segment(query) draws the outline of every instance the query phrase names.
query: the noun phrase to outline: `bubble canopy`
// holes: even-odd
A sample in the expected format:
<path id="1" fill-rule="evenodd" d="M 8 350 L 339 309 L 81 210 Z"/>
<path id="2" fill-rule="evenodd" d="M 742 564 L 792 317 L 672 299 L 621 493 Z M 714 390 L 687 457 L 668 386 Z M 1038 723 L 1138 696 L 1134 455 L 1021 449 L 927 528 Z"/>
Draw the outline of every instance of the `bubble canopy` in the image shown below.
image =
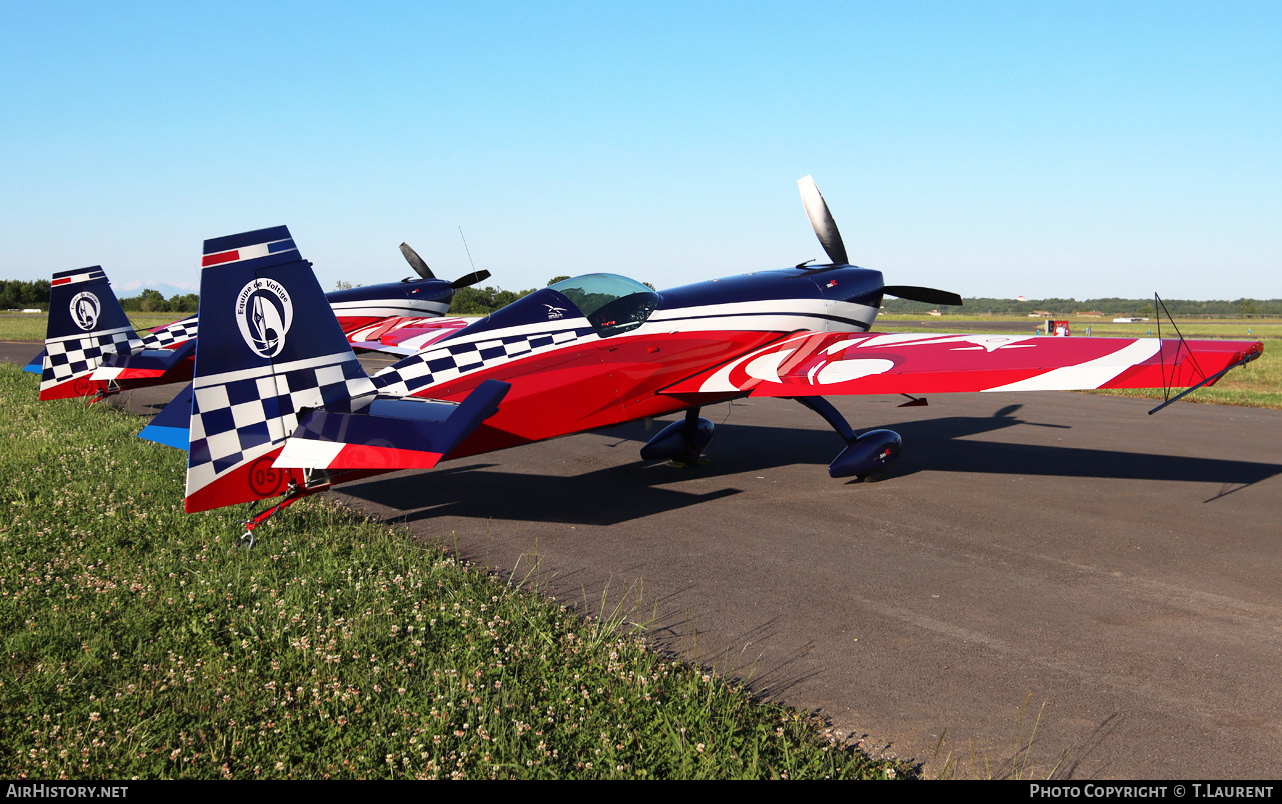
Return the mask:
<path id="1" fill-rule="evenodd" d="M 549 286 L 571 301 L 589 321 L 603 338 L 637 327 L 646 320 L 658 305 L 660 296 L 645 285 L 627 277 L 604 273 L 594 273 L 567 279 Z"/>

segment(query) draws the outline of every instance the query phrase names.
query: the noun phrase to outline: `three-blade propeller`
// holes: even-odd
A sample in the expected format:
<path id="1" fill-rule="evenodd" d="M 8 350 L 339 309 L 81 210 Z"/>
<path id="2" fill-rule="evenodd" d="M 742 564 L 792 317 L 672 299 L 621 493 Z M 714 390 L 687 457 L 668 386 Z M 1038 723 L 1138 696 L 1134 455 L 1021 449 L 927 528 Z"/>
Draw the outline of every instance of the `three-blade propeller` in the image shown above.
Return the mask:
<path id="1" fill-rule="evenodd" d="M 399 247 L 406 260 L 416 273 L 424 280 L 436 279 L 428 264 L 404 241 Z M 486 270 L 481 270 L 462 276 L 450 283 L 450 287 L 455 290 L 476 284 L 490 277 L 490 272 Z"/>
<path id="2" fill-rule="evenodd" d="M 846 250 L 835 221 L 823 197 L 811 176 L 807 175 L 797 181 L 808 218 L 820 242 L 833 264 L 838 265 L 849 264 Z M 889 285 L 882 288 L 884 293 L 895 297 L 937 305 L 962 305 L 960 294 L 932 288 L 902 285 Z"/>

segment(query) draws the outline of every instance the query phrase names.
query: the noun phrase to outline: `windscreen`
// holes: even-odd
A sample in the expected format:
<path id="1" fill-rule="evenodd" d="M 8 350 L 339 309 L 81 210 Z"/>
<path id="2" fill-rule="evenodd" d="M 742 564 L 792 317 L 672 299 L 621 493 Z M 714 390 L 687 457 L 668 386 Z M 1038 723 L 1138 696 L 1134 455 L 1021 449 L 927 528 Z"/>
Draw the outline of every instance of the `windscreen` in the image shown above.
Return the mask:
<path id="1" fill-rule="evenodd" d="M 619 275 L 597 273 L 567 279 L 550 286 L 575 304 L 602 337 L 608 337 L 637 327 L 647 319 L 657 306 L 660 300 L 658 294 L 640 282 Z"/>

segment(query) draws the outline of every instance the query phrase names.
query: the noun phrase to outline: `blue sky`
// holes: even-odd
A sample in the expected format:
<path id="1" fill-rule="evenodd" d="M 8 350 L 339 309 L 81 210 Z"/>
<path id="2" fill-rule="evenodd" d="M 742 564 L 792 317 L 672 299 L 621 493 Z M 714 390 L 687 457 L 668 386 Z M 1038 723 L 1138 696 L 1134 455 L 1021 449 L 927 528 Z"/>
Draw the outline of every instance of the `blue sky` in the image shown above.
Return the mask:
<path id="1" fill-rule="evenodd" d="M 407 275 L 396 245 L 407 239 L 443 277 L 469 272 L 460 226 L 476 263 L 507 289 L 534 287 L 559 274 L 611 271 L 666 286 L 823 257 L 799 200 L 795 179 L 813 173 L 840 225 L 852 262 L 883 271 L 889 283 L 931 285 L 969 296 L 1235 298 L 1282 298 L 1282 3 L 813 3 L 792 9 L 782 4 L 326 3 L 188 4 L 8 3 L 0 36 L 1 278 L 35 279 L 68 268 L 100 263 L 124 292 L 159 283 L 196 287 L 202 239 L 286 223 L 328 291 L 339 279 L 367 284 Z"/>

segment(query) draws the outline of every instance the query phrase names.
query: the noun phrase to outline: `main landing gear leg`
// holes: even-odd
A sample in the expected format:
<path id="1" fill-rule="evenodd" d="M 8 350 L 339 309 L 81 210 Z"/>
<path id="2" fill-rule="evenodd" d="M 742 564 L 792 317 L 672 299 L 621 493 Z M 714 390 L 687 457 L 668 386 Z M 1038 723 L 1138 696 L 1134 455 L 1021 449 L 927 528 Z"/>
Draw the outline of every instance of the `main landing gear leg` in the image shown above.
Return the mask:
<path id="1" fill-rule="evenodd" d="M 874 430 L 858 435 L 834 406 L 823 397 L 794 397 L 797 402 L 817 413 L 827 421 L 848 444 L 829 466 L 830 477 L 837 478 L 853 476 L 860 480 L 876 481 L 884 477 L 889 466 L 899 455 L 902 445 L 902 438 L 892 430 Z"/>
<path id="2" fill-rule="evenodd" d="M 715 428 L 712 422 L 698 416 L 700 408 L 687 409 L 684 421 L 671 423 L 640 449 L 641 458 L 645 460 L 668 460 L 676 466 L 707 465 L 707 461 L 700 458 L 702 452 L 711 440 Z"/>

